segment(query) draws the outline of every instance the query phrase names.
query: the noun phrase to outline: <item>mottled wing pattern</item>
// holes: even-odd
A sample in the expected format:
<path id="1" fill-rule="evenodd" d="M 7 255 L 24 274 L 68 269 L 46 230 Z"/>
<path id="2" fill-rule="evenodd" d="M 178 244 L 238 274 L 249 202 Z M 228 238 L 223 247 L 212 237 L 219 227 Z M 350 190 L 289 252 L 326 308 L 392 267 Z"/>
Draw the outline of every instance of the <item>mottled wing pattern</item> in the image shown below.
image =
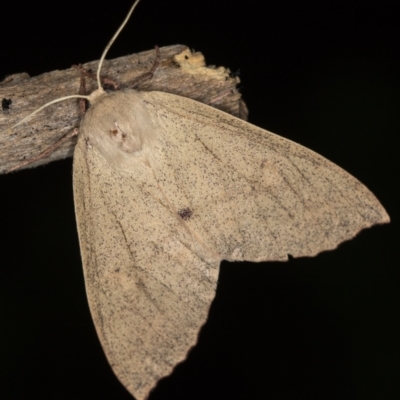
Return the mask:
<path id="1" fill-rule="evenodd" d="M 192 245 L 196 247 L 190 234 L 181 222 L 182 218 L 171 213 L 153 177 L 150 173 L 141 175 L 116 170 L 108 165 L 104 159 L 90 144 L 82 134 L 78 140 L 74 156 L 74 198 L 87 294 L 95 326 L 108 360 L 117 376 L 131 393 L 139 400 L 144 399 L 157 380 L 171 372 L 175 365 L 186 357 L 188 351 L 196 342 L 200 327 L 205 323 L 210 305 L 215 294 L 219 260 L 211 258 L 205 260 L 198 257 Z"/>
<path id="2" fill-rule="evenodd" d="M 127 90 L 98 98 L 84 118 L 74 157 L 74 196 L 87 293 L 95 325 L 108 359 L 116 375 L 132 394 L 140 400 L 145 398 L 158 379 L 170 373 L 176 363 L 184 359 L 188 351 L 196 342 L 198 331 L 206 319 L 215 290 L 219 263 L 222 259 L 255 261 L 286 260 L 288 256 L 312 256 L 322 251 L 336 248 L 341 242 L 352 238 L 361 230 L 375 224 L 389 222 L 389 217 L 374 195 L 356 179 L 339 167 L 309 149 L 200 103 L 174 95 L 158 92 L 143 93 Z"/>
<path id="3" fill-rule="evenodd" d="M 360 182 L 338 166 L 312 151 L 298 144 L 205 105 L 183 97 L 160 92 L 142 93 L 148 105 L 157 116 L 165 132 L 155 172 L 156 178 L 165 194 L 177 210 L 191 210 L 186 223 L 208 250 L 227 260 L 286 260 L 288 253 L 294 257 L 313 256 L 322 251 L 336 248 L 341 242 L 352 238 L 361 230 L 375 224 L 389 222 L 389 217 L 374 195 Z"/>

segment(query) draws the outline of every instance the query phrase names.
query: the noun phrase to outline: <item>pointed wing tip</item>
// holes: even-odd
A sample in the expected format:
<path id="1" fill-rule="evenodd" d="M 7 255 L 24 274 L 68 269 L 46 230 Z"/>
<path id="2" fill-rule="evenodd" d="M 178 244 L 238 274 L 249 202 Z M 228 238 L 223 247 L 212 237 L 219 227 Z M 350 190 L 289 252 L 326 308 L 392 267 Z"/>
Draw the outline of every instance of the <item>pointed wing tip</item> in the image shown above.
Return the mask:
<path id="1" fill-rule="evenodd" d="M 390 217 L 385 210 L 382 211 L 384 211 L 384 215 L 383 215 L 381 220 L 378 222 L 376 223 L 379 224 L 387 224 L 391 222 L 391 221 Z"/>
<path id="2" fill-rule="evenodd" d="M 311 257 L 317 256 L 319 254 L 326 251 L 332 251 L 338 249 L 341 244 L 349 241 L 352 240 L 362 232 L 367 229 L 372 228 L 372 227 L 385 224 L 390 223 L 390 218 L 382 206 L 382 212 L 379 218 L 373 219 L 375 220 L 369 221 L 363 226 L 362 226 L 357 230 L 347 237 L 341 240 L 334 246 L 315 253 L 315 254 L 311 255 Z"/>
<path id="3" fill-rule="evenodd" d="M 294 252 L 289 252 L 284 256 L 266 260 L 262 259 L 256 260 L 258 262 L 265 262 L 269 261 L 280 262 L 284 262 L 288 261 L 293 258 L 300 258 L 304 257 L 311 258 L 315 257 L 324 252 L 333 251 L 339 248 L 341 244 L 352 240 L 363 231 L 378 225 L 386 224 L 391 222 L 390 217 L 382 207 L 382 213 L 379 217 L 372 221 L 368 221 L 365 225 L 354 231 L 352 234 L 342 238 L 337 242 L 323 248 L 316 249 L 310 252 L 310 248 L 304 251 Z"/>
<path id="4" fill-rule="evenodd" d="M 360 231 L 366 228 L 368 228 L 372 227 L 376 225 L 381 225 L 390 223 L 391 221 L 390 217 L 384 207 L 379 203 L 376 205 L 375 203 L 371 208 L 373 212 L 372 211 L 368 218 L 366 218 L 367 225 L 366 226 L 361 228 Z"/>

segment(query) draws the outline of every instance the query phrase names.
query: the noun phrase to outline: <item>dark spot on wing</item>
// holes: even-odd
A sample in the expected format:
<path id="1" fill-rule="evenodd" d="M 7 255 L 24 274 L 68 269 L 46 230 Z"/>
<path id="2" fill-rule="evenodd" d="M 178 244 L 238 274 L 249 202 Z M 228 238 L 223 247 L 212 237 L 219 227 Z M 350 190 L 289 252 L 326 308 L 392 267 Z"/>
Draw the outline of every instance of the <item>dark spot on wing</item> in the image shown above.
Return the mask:
<path id="1" fill-rule="evenodd" d="M 184 220 L 188 220 L 192 217 L 193 213 L 193 211 L 189 208 L 185 208 L 178 211 L 178 215 Z"/>

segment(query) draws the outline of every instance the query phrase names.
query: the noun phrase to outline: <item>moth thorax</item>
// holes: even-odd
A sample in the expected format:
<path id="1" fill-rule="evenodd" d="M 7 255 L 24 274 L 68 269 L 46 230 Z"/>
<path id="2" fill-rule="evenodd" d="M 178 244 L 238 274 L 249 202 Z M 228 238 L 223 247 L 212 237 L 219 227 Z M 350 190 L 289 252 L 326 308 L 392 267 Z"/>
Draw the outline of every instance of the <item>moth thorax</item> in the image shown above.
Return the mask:
<path id="1" fill-rule="evenodd" d="M 144 153 L 151 153 L 151 147 L 154 146 L 156 133 L 160 127 L 155 126 L 151 113 L 143 99 L 143 95 L 139 92 L 132 90 L 122 91 L 104 95 L 95 100 L 89 109 L 81 123 L 81 133 L 85 135 L 89 140 L 90 144 L 96 148 L 111 164 L 119 164 L 132 161 L 132 156 L 136 155 L 141 159 Z"/>

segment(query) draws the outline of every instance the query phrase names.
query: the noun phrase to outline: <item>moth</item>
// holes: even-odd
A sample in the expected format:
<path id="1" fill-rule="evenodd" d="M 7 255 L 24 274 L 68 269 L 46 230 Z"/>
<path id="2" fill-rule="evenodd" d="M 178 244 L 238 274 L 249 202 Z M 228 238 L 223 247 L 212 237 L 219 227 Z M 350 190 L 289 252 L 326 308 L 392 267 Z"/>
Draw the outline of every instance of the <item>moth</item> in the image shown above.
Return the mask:
<path id="1" fill-rule="evenodd" d="M 94 323 L 110 365 L 124 386 L 139 400 L 146 398 L 158 380 L 169 374 L 177 363 L 183 360 L 191 347 L 196 343 L 199 329 L 205 322 L 215 293 L 220 261 L 284 261 L 289 257 L 314 256 L 323 251 L 336 248 L 341 242 L 351 239 L 361 230 L 370 226 L 389 222 L 389 217 L 375 196 L 357 180 L 339 167 L 309 149 L 208 106 L 183 97 L 161 92 L 140 92 L 130 89 L 107 94 L 99 84 L 99 89 L 86 97 L 92 103 L 81 123 L 74 156 L 73 175 L 74 197 L 80 245 L 88 299 Z M 136 1 L 118 32 L 122 29 L 138 1 Z"/>

